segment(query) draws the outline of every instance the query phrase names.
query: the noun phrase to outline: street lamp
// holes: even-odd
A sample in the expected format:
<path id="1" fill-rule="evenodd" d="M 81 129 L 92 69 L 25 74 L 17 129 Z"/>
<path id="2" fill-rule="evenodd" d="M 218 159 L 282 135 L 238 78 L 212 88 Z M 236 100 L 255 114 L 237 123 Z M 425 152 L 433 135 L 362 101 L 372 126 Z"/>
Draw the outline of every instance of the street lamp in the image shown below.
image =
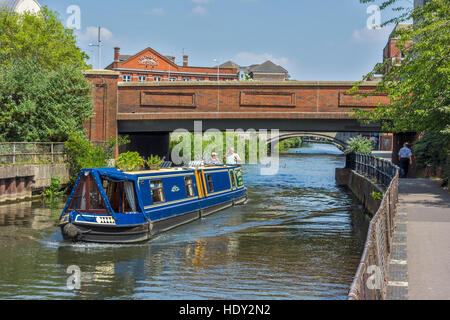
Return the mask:
<path id="1" fill-rule="evenodd" d="M 102 47 L 101 38 L 101 27 L 98 27 L 98 44 L 95 45 L 95 44 L 90 43 L 89 46 L 94 47 L 92 46 L 98 47 L 98 59 L 99 67 L 97 68 L 101 69 L 101 45 Z"/>

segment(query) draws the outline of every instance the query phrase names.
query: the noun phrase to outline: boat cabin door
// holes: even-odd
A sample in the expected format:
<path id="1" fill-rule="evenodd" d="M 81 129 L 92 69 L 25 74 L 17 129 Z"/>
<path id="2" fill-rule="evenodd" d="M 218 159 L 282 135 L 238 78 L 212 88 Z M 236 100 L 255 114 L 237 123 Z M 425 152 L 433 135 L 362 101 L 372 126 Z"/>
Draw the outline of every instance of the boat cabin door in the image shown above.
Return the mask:
<path id="1" fill-rule="evenodd" d="M 205 198 L 208 197 L 208 191 L 205 177 L 204 170 L 195 170 L 195 175 L 198 192 L 199 199 Z"/>

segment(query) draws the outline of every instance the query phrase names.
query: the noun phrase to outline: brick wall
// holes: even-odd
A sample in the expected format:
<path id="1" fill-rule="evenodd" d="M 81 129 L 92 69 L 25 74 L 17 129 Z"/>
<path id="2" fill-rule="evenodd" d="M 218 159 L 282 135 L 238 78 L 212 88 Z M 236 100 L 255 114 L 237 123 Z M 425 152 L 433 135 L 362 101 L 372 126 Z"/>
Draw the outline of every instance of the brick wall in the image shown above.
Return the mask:
<path id="1" fill-rule="evenodd" d="M 141 84 L 119 83 L 118 120 L 173 119 L 229 119 L 276 118 L 280 119 L 291 118 L 309 118 L 313 119 L 322 118 L 345 119 L 349 118 L 353 107 L 372 108 L 388 102 L 388 97 L 380 95 L 365 97 L 347 94 L 353 83 L 345 82 L 255 82 L 234 82 L 217 84 L 217 82 L 201 83 L 181 83 Z M 375 83 L 365 83 L 360 88 L 359 93 L 366 93 L 374 90 Z"/>
<path id="2" fill-rule="evenodd" d="M 93 116 L 85 125 L 86 133 L 91 141 L 106 141 L 110 138 L 117 138 L 117 105 L 119 72 L 104 70 L 90 70 L 85 72 L 86 79 L 92 83 L 92 93 L 94 105 Z"/>

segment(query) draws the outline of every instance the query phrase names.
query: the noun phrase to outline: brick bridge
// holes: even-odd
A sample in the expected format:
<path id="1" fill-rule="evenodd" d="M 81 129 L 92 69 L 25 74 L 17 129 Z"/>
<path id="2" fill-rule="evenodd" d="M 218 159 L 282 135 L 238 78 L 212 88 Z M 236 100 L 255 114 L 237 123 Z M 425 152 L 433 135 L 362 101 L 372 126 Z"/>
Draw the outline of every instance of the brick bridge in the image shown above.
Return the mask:
<path id="1" fill-rule="evenodd" d="M 91 141 L 103 141 L 122 134 L 128 134 L 132 141 L 133 148 L 141 152 L 144 146 L 147 150 L 151 147 L 158 149 L 168 145 L 168 133 L 180 128 L 192 131 L 194 127 L 194 120 L 201 120 L 203 130 L 214 128 L 221 130 L 230 129 L 278 129 L 283 132 L 381 132 L 380 125 L 363 125 L 351 117 L 352 108 L 372 108 L 388 102 L 387 96 L 376 94 L 365 97 L 359 97 L 346 93 L 355 83 L 342 81 L 334 82 L 304 82 L 296 81 L 274 82 L 241 81 L 169 82 L 127 83 L 119 82 L 119 72 L 104 70 L 86 70 L 86 78 L 93 84 L 94 116 L 85 126 Z M 360 85 L 359 93 L 369 93 L 374 91 L 376 82 L 365 82 Z"/>

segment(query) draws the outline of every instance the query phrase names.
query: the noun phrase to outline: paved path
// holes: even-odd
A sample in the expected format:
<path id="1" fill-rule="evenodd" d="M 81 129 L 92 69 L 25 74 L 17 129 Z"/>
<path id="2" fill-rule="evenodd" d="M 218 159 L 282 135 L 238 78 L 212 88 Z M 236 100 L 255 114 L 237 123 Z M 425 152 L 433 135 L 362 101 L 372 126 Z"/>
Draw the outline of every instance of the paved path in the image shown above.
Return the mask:
<path id="1" fill-rule="evenodd" d="M 391 258 L 388 293 L 388 299 L 405 299 L 416 300 L 441 299 L 450 300 L 450 194 L 441 188 L 437 182 L 424 179 L 400 179 L 399 186 L 399 206 Z"/>

